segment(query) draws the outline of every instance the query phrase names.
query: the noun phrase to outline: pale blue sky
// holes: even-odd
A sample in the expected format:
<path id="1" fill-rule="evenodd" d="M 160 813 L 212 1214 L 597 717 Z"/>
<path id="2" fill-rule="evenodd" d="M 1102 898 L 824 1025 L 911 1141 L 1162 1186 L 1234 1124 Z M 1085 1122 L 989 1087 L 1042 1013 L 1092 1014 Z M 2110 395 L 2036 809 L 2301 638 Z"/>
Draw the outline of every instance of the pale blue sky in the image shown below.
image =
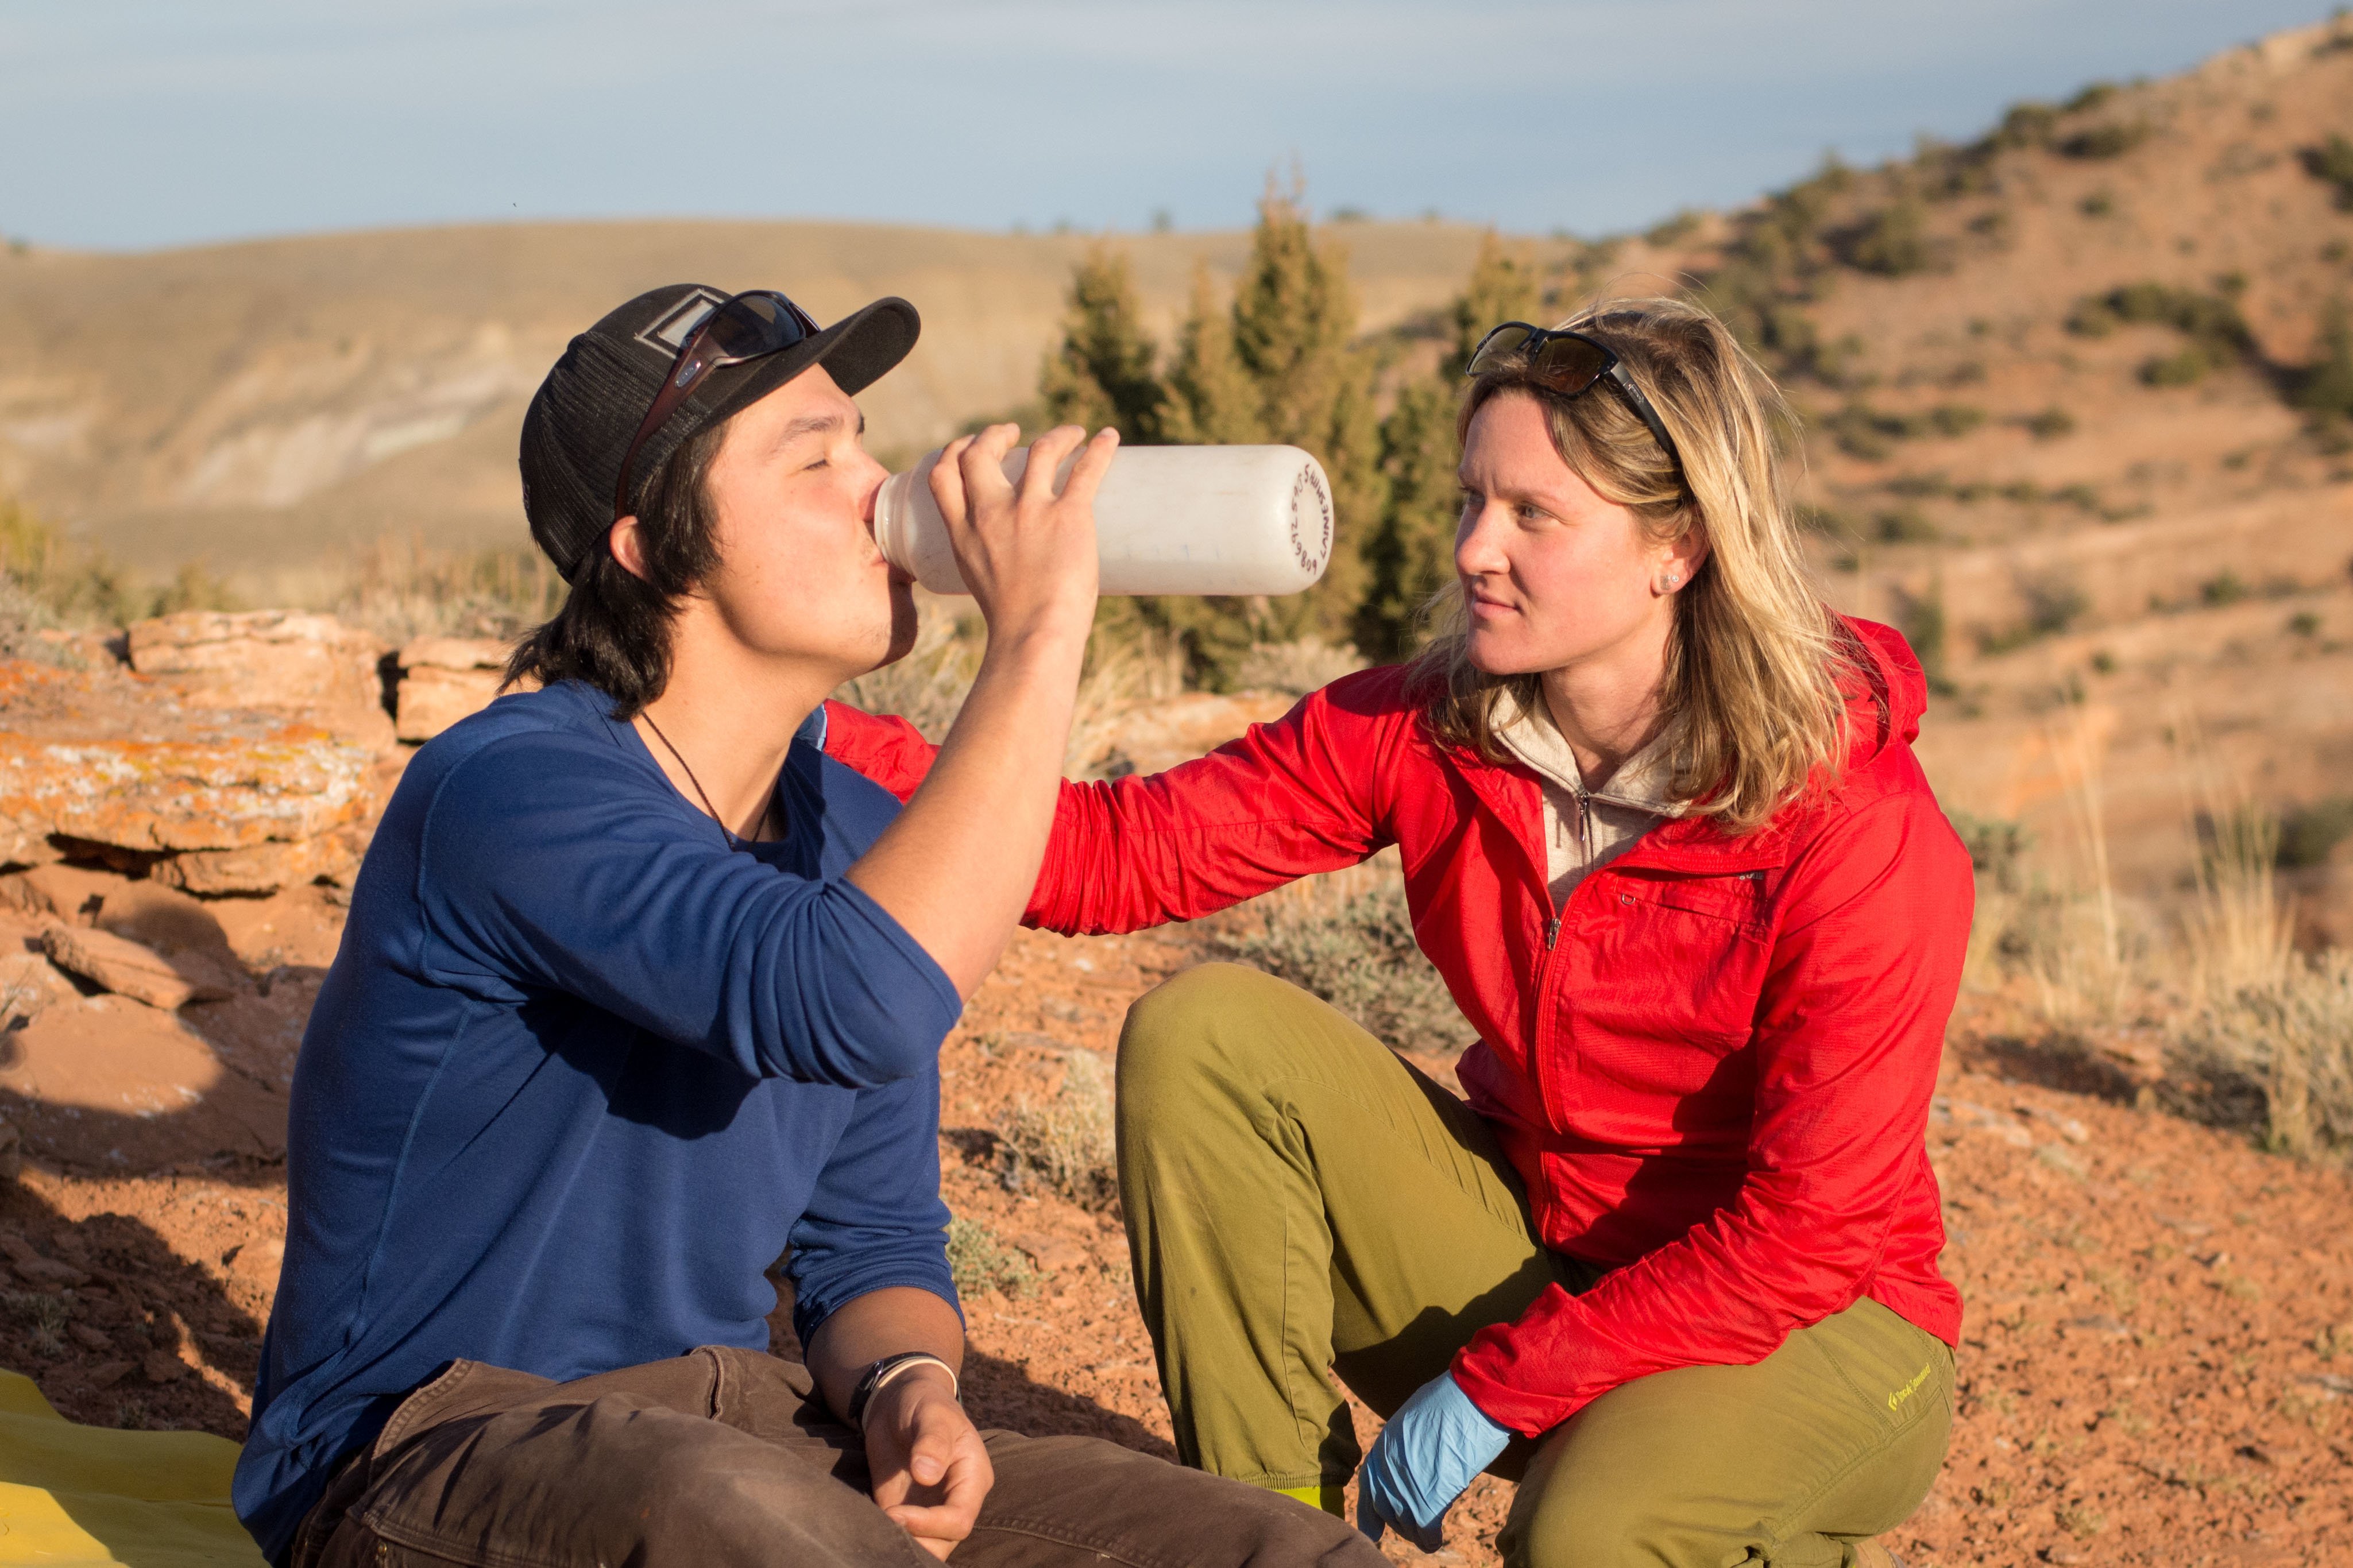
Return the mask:
<path id="1" fill-rule="evenodd" d="M 1645 225 L 1685 205 L 1734 205 L 1809 171 L 1828 147 L 1860 163 L 1909 149 L 1915 132 L 1970 136 L 2017 98 L 2063 96 L 2089 79 L 2172 72 L 2259 34 L 2325 17 L 2324 0 L 0 0 L 0 232 L 62 247 L 140 247 L 324 228 L 582 216 L 830 216 L 982 227 L 1143 227 L 1162 208 L 1185 228 L 1242 223 L 1270 166 L 1303 165 L 1312 205 L 1595 234 Z"/>

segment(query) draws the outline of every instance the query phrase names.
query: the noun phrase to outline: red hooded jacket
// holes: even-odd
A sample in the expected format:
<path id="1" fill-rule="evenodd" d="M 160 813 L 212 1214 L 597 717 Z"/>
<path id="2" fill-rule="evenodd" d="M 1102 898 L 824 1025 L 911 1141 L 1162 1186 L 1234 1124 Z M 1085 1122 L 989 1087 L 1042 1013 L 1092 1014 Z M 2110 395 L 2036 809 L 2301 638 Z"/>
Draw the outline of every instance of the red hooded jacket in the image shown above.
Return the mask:
<path id="1" fill-rule="evenodd" d="M 1971 867 L 1910 749 L 1926 700 L 1921 668 L 1898 634 L 1852 621 L 1873 667 L 1850 709 L 1852 741 L 1840 774 L 1747 836 L 1729 837 L 1704 816 L 1668 820 L 1584 879 L 1560 910 L 1550 902 L 1536 774 L 1435 740 L 1394 667 L 1345 677 L 1207 756 L 1149 777 L 1066 786 L 1028 921 L 1065 933 L 1122 931 L 1205 915 L 1293 879 L 1399 846 L 1415 936 L 1480 1038 L 1460 1058 L 1458 1077 L 1523 1177 L 1546 1245 L 1614 1271 L 1580 1297 L 1552 1287 L 1515 1321 L 1482 1330 L 1453 1362 L 1457 1380 L 1488 1415 L 1533 1436 L 1626 1381 L 1678 1366 L 1756 1363 L 1790 1334 L 1870 1297 L 1949 1344 L 1957 1340 L 1962 1303 L 1936 1266 L 1944 1241 L 1938 1190 L 1924 1150 L 1926 1119 L 1974 902 Z M 907 725 L 829 704 L 827 750 L 905 797 L 932 753 Z"/>

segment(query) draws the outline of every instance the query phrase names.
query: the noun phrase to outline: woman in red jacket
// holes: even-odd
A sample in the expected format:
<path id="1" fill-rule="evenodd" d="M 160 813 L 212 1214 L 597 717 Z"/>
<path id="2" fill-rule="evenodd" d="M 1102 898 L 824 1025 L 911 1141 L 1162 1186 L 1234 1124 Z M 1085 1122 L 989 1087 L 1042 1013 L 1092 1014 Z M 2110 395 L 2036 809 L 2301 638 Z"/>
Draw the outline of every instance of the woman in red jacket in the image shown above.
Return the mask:
<path id="1" fill-rule="evenodd" d="M 1136 1003 L 1118 1070 L 1121 1181 L 1139 1292 L 1186 1460 L 1334 1509 L 1360 1456 L 1336 1377 L 1389 1420 L 1360 1472 L 1360 1521 L 1435 1545 L 1446 1508 L 1481 1468 L 1523 1478 L 1501 1545 L 1514 1564 L 1839 1564 L 1917 1505 L 1942 1463 L 1961 1302 L 1936 1268 L 1944 1232 L 1923 1134 L 1973 901 L 1970 868 L 1908 747 L 1925 702 L 1921 670 L 1895 633 L 1829 612 L 1807 581 L 1776 444 L 1778 394 L 1712 315 L 1669 300 L 1615 304 L 1552 332 L 1508 323 L 1482 345 L 1461 410 L 1463 501 L 1449 626 L 1414 664 L 1346 677 L 1211 755 L 1152 777 L 1068 788 L 1029 919 L 1060 931 L 1124 931 L 1201 914 L 1398 845 L 1417 938 L 1478 1036 L 1458 1065 L 1467 1107 L 1326 1005 L 1273 978 L 1226 964 L 1189 970 Z M 847 726 L 835 743 L 887 778 L 922 765 L 878 727 Z"/>

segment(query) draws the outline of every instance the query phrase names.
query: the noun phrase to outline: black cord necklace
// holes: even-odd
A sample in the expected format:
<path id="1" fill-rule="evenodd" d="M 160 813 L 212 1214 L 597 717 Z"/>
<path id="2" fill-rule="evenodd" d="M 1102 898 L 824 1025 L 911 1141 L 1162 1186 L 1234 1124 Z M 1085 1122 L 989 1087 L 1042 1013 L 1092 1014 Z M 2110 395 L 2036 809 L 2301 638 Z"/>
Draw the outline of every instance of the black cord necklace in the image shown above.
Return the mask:
<path id="1" fill-rule="evenodd" d="M 709 816 L 721 829 L 731 851 L 746 850 L 749 842 L 740 837 L 730 829 L 687 761 L 648 712 L 642 710 L 639 715 L 687 774 Z M 765 826 L 771 806 L 765 806 L 760 825 Z"/>

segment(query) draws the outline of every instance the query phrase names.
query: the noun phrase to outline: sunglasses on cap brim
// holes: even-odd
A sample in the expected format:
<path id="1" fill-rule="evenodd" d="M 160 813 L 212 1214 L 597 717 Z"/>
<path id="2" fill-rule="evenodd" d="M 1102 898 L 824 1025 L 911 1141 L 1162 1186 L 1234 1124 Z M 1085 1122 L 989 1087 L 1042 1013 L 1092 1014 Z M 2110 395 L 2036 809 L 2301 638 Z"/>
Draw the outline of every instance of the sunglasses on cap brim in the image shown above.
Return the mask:
<path id="1" fill-rule="evenodd" d="M 715 308 L 689 333 L 624 456 L 615 493 L 614 521 L 629 514 L 630 480 L 638 451 L 711 371 L 778 353 L 813 337 L 820 331 L 814 320 L 783 293 L 763 289 L 736 294 Z"/>
<path id="2" fill-rule="evenodd" d="M 1474 349 L 1465 374 L 1472 378 L 1514 361 L 1513 367 L 1554 395 L 1573 399 L 1604 380 L 1613 386 L 1650 431 L 1680 473 L 1682 467 L 1679 451 L 1656 410 L 1612 349 L 1577 331 L 1544 329 L 1521 321 L 1509 321 L 1493 328 Z"/>

